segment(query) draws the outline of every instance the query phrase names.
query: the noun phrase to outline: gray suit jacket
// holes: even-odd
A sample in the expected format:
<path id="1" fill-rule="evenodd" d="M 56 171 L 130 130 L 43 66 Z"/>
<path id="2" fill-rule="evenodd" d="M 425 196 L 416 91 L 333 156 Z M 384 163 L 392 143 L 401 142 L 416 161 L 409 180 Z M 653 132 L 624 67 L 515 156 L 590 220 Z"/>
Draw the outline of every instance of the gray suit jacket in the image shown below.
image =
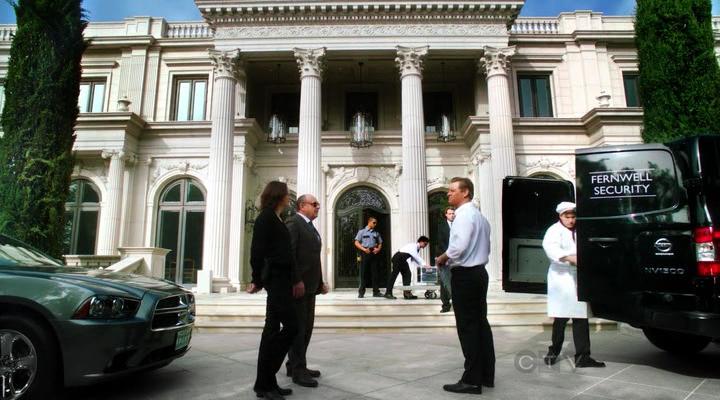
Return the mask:
<path id="1" fill-rule="evenodd" d="M 287 220 L 286 224 L 290 233 L 291 243 L 291 252 L 294 258 L 296 283 L 300 279 L 304 282 L 306 294 L 310 295 L 317 294 L 323 282 L 322 278 L 321 259 L 322 243 L 315 231 L 301 216 L 297 214 Z"/>

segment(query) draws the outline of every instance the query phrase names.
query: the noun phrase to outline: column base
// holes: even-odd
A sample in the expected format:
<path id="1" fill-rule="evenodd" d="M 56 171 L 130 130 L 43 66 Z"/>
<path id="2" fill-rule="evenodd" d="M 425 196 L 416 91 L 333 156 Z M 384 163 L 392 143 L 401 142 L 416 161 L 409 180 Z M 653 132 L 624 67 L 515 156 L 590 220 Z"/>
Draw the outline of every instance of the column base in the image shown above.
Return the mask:
<path id="1" fill-rule="evenodd" d="M 210 269 L 202 269 L 197 271 L 197 280 L 196 293 L 201 294 L 208 294 L 212 292 L 213 275 L 213 271 Z"/>
<path id="2" fill-rule="evenodd" d="M 236 287 L 230 282 L 229 278 L 225 277 L 212 277 L 212 293 L 220 293 L 224 294 L 229 293 L 234 293 L 238 291 Z"/>

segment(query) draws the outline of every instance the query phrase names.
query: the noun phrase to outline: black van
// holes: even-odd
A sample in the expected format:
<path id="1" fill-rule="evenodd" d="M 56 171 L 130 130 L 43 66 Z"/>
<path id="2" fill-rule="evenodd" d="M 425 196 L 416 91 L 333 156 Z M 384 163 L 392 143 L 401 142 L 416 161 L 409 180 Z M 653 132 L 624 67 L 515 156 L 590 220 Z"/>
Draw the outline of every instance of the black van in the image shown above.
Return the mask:
<path id="1" fill-rule="evenodd" d="M 580 300 L 589 302 L 594 316 L 628 323 L 643 330 L 647 338 L 657 347 L 672 352 L 683 353 L 701 351 L 711 340 L 720 338 L 720 136 L 699 136 L 665 144 L 646 144 L 578 149 L 575 154 L 576 185 L 562 180 L 509 177 L 503 181 L 503 289 L 510 292 L 545 293 L 548 264 L 541 242 L 546 229 L 556 221 L 555 205 L 562 201 L 574 201 L 577 193 L 578 292 Z"/>

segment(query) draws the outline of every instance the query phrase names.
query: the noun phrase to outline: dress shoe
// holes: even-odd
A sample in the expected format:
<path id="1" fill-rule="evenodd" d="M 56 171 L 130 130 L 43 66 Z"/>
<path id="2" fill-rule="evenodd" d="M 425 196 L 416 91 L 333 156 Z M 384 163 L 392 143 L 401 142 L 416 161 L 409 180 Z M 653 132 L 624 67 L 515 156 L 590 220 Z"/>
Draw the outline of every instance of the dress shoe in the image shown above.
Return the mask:
<path id="1" fill-rule="evenodd" d="M 396 297 L 390 293 L 387 293 L 383 296 L 387 299 L 397 299 L 397 297 Z"/>
<path id="2" fill-rule="evenodd" d="M 358 296 L 358 298 L 364 298 L 364 293 L 359 293 Z"/>
<path id="3" fill-rule="evenodd" d="M 555 365 L 557 363 L 558 359 L 558 354 L 556 354 L 552 352 L 549 352 L 545 355 L 544 359 L 544 363 L 549 366 Z"/>
<path id="4" fill-rule="evenodd" d="M 444 385 L 443 388 L 446 391 L 456 393 L 481 394 L 482 392 L 482 387 L 475 385 L 467 384 L 461 381 L 457 382 L 458 383 Z"/>
<path id="5" fill-rule="evenodd" d="M 606 363 L 595 360 L 589 356 L 582 356 L 576 357 L 575 364 L 575 368 L 601 368 L 606 367 Z"/>
<path id="6" fill-rule="evenodd" d="M 256 392 L 256 396 L 259 398 L 262 398 L 270 400 L 285 400 L 285 397 L 276 390 L 271 390 L 273 391 L 263 392 Z"/>
<path id="7" fill-rule="evenodd" d="M 292 389 L 288 388 L 275 387 L 277 388 L 275 389 L 279 394 L 283 396 L 287 396 L 292 395 L 293 392 Z"/>
<path id="8" fill-rule="evenodd" d="M 442 306 L 440 313 L 446 313 L 450 311 L 451 310 L 451 306 Z"/>
<path id="9" fill-rule="evenodd" d="M 318 386 L 318 382 L 314 379 L 310 377 L 310 376 L 306 371 L 305 373 L 299 374 L 294 374 L 293 378 L 293 382 L 301 386 L 307 387 L 314 388 Z"/>
<path id="10" fill-rule="evenodd" d="M 307 369 L 306 370 L 307 372 L 310 377 L 314 378 L 318 378 L 321 376 L 321 372 L 319 370 Z"/>
<path id="11" fill-rule="evenodd" d="M 373 295 L 373 297 L 384 297 L 384 295 L 379 292 L 374 292 Z"/>

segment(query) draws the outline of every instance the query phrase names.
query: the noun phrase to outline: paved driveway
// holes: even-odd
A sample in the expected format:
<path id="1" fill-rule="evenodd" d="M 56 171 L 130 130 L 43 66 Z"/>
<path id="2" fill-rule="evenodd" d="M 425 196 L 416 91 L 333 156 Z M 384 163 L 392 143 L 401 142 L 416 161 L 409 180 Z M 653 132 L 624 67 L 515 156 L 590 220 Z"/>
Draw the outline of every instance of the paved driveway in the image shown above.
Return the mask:
<path id="1" fill-rule="evenodd" d="M 678 359 L 656 349 L 641 336 L 623 331 L 607 331 L 592 333 L 593 356 L 608 363 L 607 369 L 574 369 L 569 358 L 552 368 L 546 367 L 532 355 L 543 355 L 549 343 L 550 332 L 537 329 L 495 328 L 494 333 L 497 356 L 496 387 L 484 390 L 483 396 L 450 394 L 442 390 L 442 384 L 456 382 L 461 375 L 462 357 L 455 332 L 399 333 L 316 334 L 309 350 L 310 367 L 321 369 L 320 387 L 316 389 L 298 387 L 283 375 L 278 375 L 281 386 L 293 388 L 294 394 L 288 400 L 358 399 L 434 399 L 618 399 L 687 400 L 720 399 L 720 344 L 711 344 L 703 353 Z M 192 348 L 188 355 L 161 370 L 99 386 L 68 390 L 67 398 L 79 399 L 256 399 L 251 386 L 254 380 L 259 334 L 198 334 L 193 337 Z M 565 343 L 571 356 L 573 347 Z M 568 329 L 567 338 L 572 336 Z"/>

